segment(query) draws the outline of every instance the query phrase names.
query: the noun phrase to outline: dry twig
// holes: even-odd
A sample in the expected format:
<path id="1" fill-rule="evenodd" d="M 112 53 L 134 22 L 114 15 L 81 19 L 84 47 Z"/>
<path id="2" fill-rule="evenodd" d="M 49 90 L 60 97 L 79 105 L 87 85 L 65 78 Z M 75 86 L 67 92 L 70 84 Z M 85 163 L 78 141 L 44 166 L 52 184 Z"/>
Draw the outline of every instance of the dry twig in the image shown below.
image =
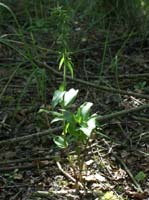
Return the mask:
<path id="1" fill-rule="evenodd" d="M 148 99 L 149 101 L 149 95 L 141 94 L 133 92 L 130 92 L 123 90 L 112 88 L 111 88 L 104 86 L 100 86 L 86 81 L 76 78 L 72 78 L 71 76 L 67 76 L 67 79 L 75 82 L 81 83 L 81 84 L 89 86 L 95 88 L 99 90 L 102 90 L 108 92 L 121 94 L 130 96 L 134 96 L 140 98 Z M 43 63 L 39 62 L 35 62 L 38 67 L 39 65 L 39 67 L 47 69 L 48 72 L 49 70 L 49 72 L 61 77 L 63 76 L 62 73 L 59 72 L 45 63 L 45 62 Z"/>

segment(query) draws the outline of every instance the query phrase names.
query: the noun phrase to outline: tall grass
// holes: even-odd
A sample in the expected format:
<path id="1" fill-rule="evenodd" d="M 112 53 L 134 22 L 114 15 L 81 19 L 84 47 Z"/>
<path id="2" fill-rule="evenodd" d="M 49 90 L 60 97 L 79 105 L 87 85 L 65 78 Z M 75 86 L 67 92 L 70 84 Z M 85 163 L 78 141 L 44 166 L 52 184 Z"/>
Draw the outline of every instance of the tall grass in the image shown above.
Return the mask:
<path id="1" fill-rule="evenodd" d="M 38 56 L 37 49 L 35 44 L 36 42 L 32 33 L 30 34 L 31 36 L 30 40 L 31 42 L 27 39 L 24 31 L 24 27 L 20 24 L 16 16 L 16 15 L 9 6 L 5 5 L 7 4 L 0 3 L 0 6 L 4 9 L 8 11 L 13 18 L 16 26 L 15 30 L 15 34 L 12 34 L 12 38 L 14 37 L 16 39 L 9 39 L 9 34 L 7 35 L 1 35 L 0 38 L 0 42 L 13 50 L 19 55 L 17 56 L 21 56 L 23 60 L 29 61 L 32 65 L 32 69 L 33 71 L 27 82 L 22 92 L 18 98 L 17 103 L 17 107 L 21 106 L 20 105 L 21 100 L 25 97 L 27 90 L 27 89 L 31 83 L 31 82 L 33 75 L 35 76 L 37 87 L 37 91 L 41 100 L 44 103 L 46 101 L 46 97 L 45 92 L 46 88 L 45 83 L 46 83 L 45 78 L 46 80 L 45 71 L 41 69 L 38 69 L 36 65 L 33 60 L 34 60 L 35 56 L 37 57 Z M 23 45 L 23 50 L 21 49 L 16 48 L 16 45 L 19 44 Z M 29 16 L 30 16 L 28 11 L 27 13 L 27 5 L 26 3 L 24 8 L 28 15 Z M 27 0 L 24 2 L 27 3 Z M 8 82 L 7 85 L 4 87 L 8 86 Z M 10 77 L 11 79 L 13 78 L 11 77 Z M 38 70 L 38 74 L 37 72 Z"/>

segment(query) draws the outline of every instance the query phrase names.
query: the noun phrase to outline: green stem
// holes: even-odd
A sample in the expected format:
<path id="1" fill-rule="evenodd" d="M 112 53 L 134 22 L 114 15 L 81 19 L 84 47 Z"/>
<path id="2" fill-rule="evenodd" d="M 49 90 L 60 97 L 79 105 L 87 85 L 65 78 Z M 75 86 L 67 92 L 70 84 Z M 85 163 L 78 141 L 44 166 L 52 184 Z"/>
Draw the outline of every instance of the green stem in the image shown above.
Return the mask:
<path id="1" fill-rule="evenodd" d="M 64 65 L 63 78 L 64 90 L 66 90 L 66 73 L 67 69 L 65 68 L 67 68 L 66 63 L 66 61 L 64 61 Z"/>

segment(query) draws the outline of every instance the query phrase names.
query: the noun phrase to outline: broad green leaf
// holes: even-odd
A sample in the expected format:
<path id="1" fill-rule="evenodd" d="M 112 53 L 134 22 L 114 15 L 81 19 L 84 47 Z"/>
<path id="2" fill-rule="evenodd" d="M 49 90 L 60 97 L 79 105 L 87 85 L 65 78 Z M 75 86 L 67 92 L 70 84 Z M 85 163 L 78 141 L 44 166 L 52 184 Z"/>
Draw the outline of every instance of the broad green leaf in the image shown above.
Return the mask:
<path id="1" fill-rule="evenodd" d="M 78 130 L 76 128 L 76 124 L 74 123 L 69 123 L 69 126 L 67 132 L 71 135 L 77 135 L 78 134 Z"/>
<path id="2" fill-rule="evenodd" d="M 60 121 L 63 121 L 63 117 L 58 117 L 54 118 L 51 122 L 52 123 Z"/>
<path id="3" fill-rule="evenodd" d="M 65 138 L 61 136 L 56 136 L 54 139 L 55 144 L 60 148 L 67 148 L 68 146 L 68 144 Z"/>
<path id="4" fill-rule="evenodd" d="M 96 116 L 92 117 L 87 121 L 88 128 L 92 130 L 96 128 Z"/>
<path id="5" fill-rule="evenodd" d="M 91 137 L 91 134 L 96 127 L 96 115 L 92 115 L 92 116 L 86 123 L 82 123 L 80 129 L 88 138 Z"/>
<path id="6" fill-rule="evenodd" d="M 77 95 L 79 90 L 76 90 L 72 88 L 73 89 L 68 90 L 70 91 L 65 92 L 64 97 L 64 106 L 67 106 L 71 104 L 71 102 L 72 104 L 75 99 Z"/>
<path id="7" fill-rule="evenodd" d="M 92 130 L 88 128 L 84 127 L 81 127 L 80 129 L 89 139 L 91 136 Z"/>
<path id="8" fill-rule="evenodd" d="M 60 103 L 63 101 L 63 97 L 65 93 L 65 91 L 56 90 L 54 93 L 52 100 L 52 107 L 54 108 Z"/>
<path id="9" fill-rule="evenodd" d="M 87 119 L 90 111 L 90 109 L 93 105 L 94 104 L 90 102 L 86 102 L 80 106 L 80 113 L 84 120 Z"/>
<path id="10" fill-rule="evenodd" d="M 75 115 L 71 112 L 66 110 L 63 112 L 63 116 L 64 120 L 65 120 L 70 123 L 75 123 L 74 116 Z"/>

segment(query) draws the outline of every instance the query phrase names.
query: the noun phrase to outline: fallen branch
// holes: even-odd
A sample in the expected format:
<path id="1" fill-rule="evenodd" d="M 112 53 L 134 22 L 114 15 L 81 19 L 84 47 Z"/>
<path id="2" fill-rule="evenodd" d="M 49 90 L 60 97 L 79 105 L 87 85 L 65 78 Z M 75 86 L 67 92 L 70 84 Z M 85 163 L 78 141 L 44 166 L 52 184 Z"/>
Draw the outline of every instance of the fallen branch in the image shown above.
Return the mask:
<path id="1" fill-rule="evenodd" d="M 143 105 L 138 107 L 125 110 L 120 111 L 113 113 L 102 116 L 98 116 L 97 120 L 101 121 L 105 121 L 111 119 L 125 115 L 130 113 L 139 111 L 145 109 L 149 108 L 149 104 L 145 104 Z"/>
<path id="2" fill-rule="evenodd" d="M 89 86 L 95 88 L 99 90 L 107 91 L 108 92 L 121 94 L 130 96 L 134 96 L 140 98 L 148 99 L 149 101 L 149 95 L 141 94 L 133 92 L 130 92 L 123 90 L 112 88 L 111 88 L 104 86 L 100 86 L 86 81 L 76 78 L 72 78 L 72 77 L 67 75 L 67 77 L 66 75 L 67 79 L 75 82 L 81 83 L 81 84 Z M 63 77 L 61 76 L 63 76 L 62 73 L 59 72 L 45 63 L 45 62 L 43 63 L 39 62 L 35 62 L 37 66 L 38 66 L 42 68 L 46 69 L 50 72 L 56 75 L 57 76 Z"/>
<path id="3" fill-rule="evenodd" d="M 7 145 L 11 143 L 21 142 L 26 140 L 30 140 L 34 138 L 34 140 L 36 136 L 37 138 L 42 137 L 47 135 L 51 136 L 51 139 L 54 135 L 54 133 L 58 133 L 58 132 L 62 131 L 62 127 L 63 126 L 52 129 L 48 129 L 44 131 L 39 132 L 32 134 L 23 136 L 10 139 L 0 141 L 0 145 L 4 145 L 7 144 Z"/>
<path id="4" fill-rule="evenodd" d="M 61 131 L 62 131 L 63 127 L 62 126 L 57 128 L 52 129 L 44 130 L 46 131 L 38 132 L 33 134 L 27 135 L 20 137 L 4 140 L 0 141 L 0 145 L 2 145 L 19 142 L 35 138 L 35 137 L 39 138 L 37 137 L 42 137 L 47 135 L 51 136 L 51 138 L 55 135 L 53 134 Z M 102 116 L 98 116 L 97 120 L 100 121 L 105 121 L 118 117 L 134 112 L 135 112 L 145 109 L 149 108 L 149 104 L 145 104 L 145 105 L 140 106 L 136 108 L 133 108 L 128 110 L 124 110 L 109 114 Z"/>
<path id="5" fill-rule="evenodd" d="M 36 169 L 50 165 L 48 164 L 50 163 L 46 164 L 40 163 L 41 164 L 37 163 L 38 164 L 34 163 L 30 163 L 28 164 L 23 165 L 19 166 L 21 165 L 16 166 L 6 167 L 0 167 L 0 173 L 12 171 L 17 170 L 15 169 L 22 170 L 26 170 L 34 168 L 38 168 Z"/>
<path id="6" fill-rule="evenodd" d="M 149 125 L 149 118 L 140 117 L 134 116 L 131 117 L 137 121 L 144 122 L 144 123 L 148 123 Z"/>
<path id="7" fill-rule="evenodd" d="M 144 78 L 142 79 L 147 78 L 149 77 L 149 73 L 142 73 L 140 74 L 122 74 L 118 75 L 119 80 L 120 79 L 124 79 L 122 78 L 127 79 L 137 79 Z M 103 78 L 108 79 L 112 79 L 116 77 L 113 75 L 109 75 L 107 76 L 100 76 Z M 99 76 L 90 76 L 91 79 L 95 79 L 98 80 L 99 78 Z"/>
<path id="8" fill-rule="evenodd" d="M 22 163 L 29 162 L 34 162 L 34 163 L 38 161 L 40 162 L 41 161 L 48 161 L 48 162 L 52 161 L 52 162 L 58 158 L 57 156 L 53 156 L 48 153 L 47 156 L 48 154 L 49 158 L 47 157 L 42 156 L 44 157 L 37 157 L 31 158 L 25 157 L 27 158 L 22 158 L 10 160 L 6 160 L 0 161 L 0 166 L 5 165 Z M 44 154 L 45 156 L 45 151 Z"/>

